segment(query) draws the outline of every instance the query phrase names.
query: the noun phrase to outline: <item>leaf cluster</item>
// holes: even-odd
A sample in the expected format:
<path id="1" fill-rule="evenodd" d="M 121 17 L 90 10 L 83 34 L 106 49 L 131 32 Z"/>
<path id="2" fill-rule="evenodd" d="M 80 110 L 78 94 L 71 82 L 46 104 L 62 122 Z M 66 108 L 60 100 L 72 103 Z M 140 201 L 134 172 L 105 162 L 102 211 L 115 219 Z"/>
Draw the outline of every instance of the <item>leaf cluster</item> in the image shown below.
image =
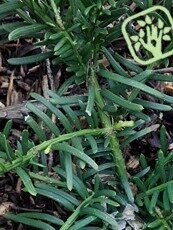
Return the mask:
<path id="1" fill-rule="evenodd" d="M 2 1 L 0 9 L 2 24 L 0 28 L 1 44 L 20 39 L 32 37 L 40 53 L 25 57 L 15 57 L 8 60 L 11 65 L 24 65 L 42 61 L 49 58 L 54 65 L 62 64 L 70 76 L 55 92 L 48 91 L 49 100 L 33 92 L 32 97 L 46 108 L 43 112 L 30 101 L 26 106 L 32 113 L 25 119 L 29 130 L 23 130 L 20 138 L 17 142 L 16 149 L 12 148 L 9 139 L 12 124 L 10 120 L 0 134 L 0 174 L 15 171 L 22 181 L 24 186 L 24 192 L 29 192 L 33 197 L 42 196 L 58 205 L 68 214 L 68 218 L 60 217 L 41 212 L 35 213 L 31 212 L 14 214 L 10 213 L 6 214 L 6 218 L 39 229 L 118 229 L 124 208 L 129 204 L 140 207 L 145 206 L 148 219 L 142 218 L 151 227 L 159 221 L 159 226 L 169 227 L 172 219 L 171 214 L 167 219 L 165 212 L 171 212 L 172 197 L 170 193 L 172 186 L 171 162 L 173 153 L 167 153 L 165 145 L 166 139 L 164 131 L 162 130 L 161 150 L 158 154 L 158 162 L 154 170 L 150 169 L 144 156 L 141 156 L 142 172 L 130 181 L 137 184 L 141 192 L 134 197 L 130 185 L 123 155 L 123 149 L 133 141 L 155 130 L 157 125 L 149 126 L 150 118 L 144 110 L 169 111 L 173 102 L 173 98 L 146 84 L 151 81 L 173 81 L 173 77 L 155 73 L 151 68 L 145 69 L 111 48 L 122 35 L 121 29 L 122 17 L 134 14 L 127 1 L 121 0 L 116 2 L 101 0 L 71 0 L 67 1 L 55 0 L 30 0 L 12 1 Z M 86 86 L 86 94 L 70 96 L 64 96 L 71 85 L 79 85 L 84 82 Z M 21 19 L 10 23 L 4 23 L 5 18 L 10 15 L 18 15 Z M 152 1 L 145 1 L 143 5 L 141 1 L 135 0 L 136 5 L 143 9 L 149 7 Z M 153 102 L 142 98 L 141 92 L 145 93 L 153 98 Z M 155 211 L 156 204 L 165 213 L 160 217 Z M 36 136 L 39 143 L 34 143 L 30 135 L 31 130 Z M 104 58 L 110 64 L 108 69 L 103 63 Z M 50 157 L 54 160 L 53 166 L 49 167 Z M 169 1 L 165 1 L 165 5 L 170 8 Z M 54 171 L 54 177 L 50 177 L 50 171 Z M 41 52 L 44 45 L 46 52 Z"/>

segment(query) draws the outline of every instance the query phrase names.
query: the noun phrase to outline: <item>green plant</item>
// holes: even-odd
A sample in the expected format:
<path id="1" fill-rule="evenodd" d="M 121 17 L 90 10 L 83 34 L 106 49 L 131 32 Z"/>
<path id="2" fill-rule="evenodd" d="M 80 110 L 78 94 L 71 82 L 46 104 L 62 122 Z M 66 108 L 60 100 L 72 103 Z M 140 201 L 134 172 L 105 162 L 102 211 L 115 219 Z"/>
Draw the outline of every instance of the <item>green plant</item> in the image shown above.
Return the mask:
<path id="1" fill-rule="evenodd" d="M 149 218 L 151 222 L 147 224 L 146 229 L 172 229 L 172 202 L 173 204 L 172 195 L 173 182 L 172 179 L 172 167 L 173 152 L 167 152 L 166 134 L 166 130 L 164 126 L 161 126 L 160 137 L 161 148 L 158 152 L 158 159 L 154 168 L 152 169 L 147 163 L 146 157 L 143 155 L 140 156 L 140 162 L 142 167 L 142 171 L 137 174 L 133 179 L 140 191 L 136 198 L 137 203 L 138 207 L 145 206 L 147 210 L 149 215 L 151 215 Z"/>
<path id="2" fill-rule="evenodd" d="M 20 1 L 16 0 L 13 4 L 9 1 L 3 1 L 0 10 L 3 18 L 12 13 L 19 15 L 22 20 L 8 24 L 1 24 L 0 31 L 6 42 L 22 38 L 33 37 L 40 52 L 40 47 L 45 46 L 47 52 L 24 57 L 15 57 L 8 60 L 9 64 L 18 65 L 30 64 L 50 58 L 54 65 L 63 64 L 66 71 L 72 75 L 55 92 L 49 91 L 49 101 L 40 95 L 32 93 L 31 96 L 46 107 L 46 111 L 42 111 L 29 101 L 26 106 L 31 112 L 30 116 L 26 118 L 26 122 L 37 136 L 39 144 L 35 144 L 30 138 L 28 130 L 24 130 L 15 150 L 11 146 L 8 140 L 12 123 L 8 122 L 0 136 L 0 175 L 14 170 L 22 180 L 26 191 L 34 196 L 41 195 L 51 199 L 66 211 L 69 215 L 66 221 L 53 216 L 49 218 L 48 214 L 27 212 L 15 215 L 11 213 L 7 214 L 6 218 L 40 229 L 55 229 L 55 226 L 61 226 L 60 229 L 108 229 L 112 226 L 118 229 L 118 221 L 124 208 L 130 203 L 134 206 L 134 197 L 129 182 L 122 150 L 134 140 L 154 131 L 155 126 L 145 128 L 145 124 L 151 119 L 141 111 L 145 108 L 163 111 L 171 110 L 169 103 L 173 103 L 173 98 L 147 85 L 147 80 L 172 81 L 172 77 L 167 78 L 157 74 L 150 70 L 145 70 L 136 64 L 110 49 L 112 43 L 122 36 L 121 29 L 122 21 L 117 20 L 124 14 L 130 15 L 134 13 L 128 5 L 122 6 L 127 1 L 119 1 L 115 4 L 109 0 L 110 8 L 106 8 L 107 1 L 102 0 L 98 1 L 90 0 L 61 1 L 57 0 L 44 1 L 24 0 Z M 72 84 L 80 85 L 85 84 L 87 91 L 85 95 L 63 96 Z M 54 153 L 54 159 L 58 159 L 58 163 L 52 167 L 58 179 L 49 177 L 48 160 L 49 153 Z M 151 102 L 140 98 L 140 90 L 154 97 L 156 102 Z M 108 71 L 101 62 L 104 56 L 111 63 Z M 103 179 L 106 174 L 107 179 L 111 175 L 115 176 L 106 184 Z M 51 120 L 53 114 L 57 120 L 56 124 Z M 82 121 L 83 118 L 88 128 L 83 128 Z M 109 27 L 111 23 L 115 24 L 115 28 Z M 160 104 L 161 100 L 169 104 Z M 123 192 L 117 188 L 124 188 Z M 135 1 L 141 6 L 140 1 Z M 120 144 L 121 139 L 125 141 Z M 130 75 L 126 70 L 131 71 Z"/>

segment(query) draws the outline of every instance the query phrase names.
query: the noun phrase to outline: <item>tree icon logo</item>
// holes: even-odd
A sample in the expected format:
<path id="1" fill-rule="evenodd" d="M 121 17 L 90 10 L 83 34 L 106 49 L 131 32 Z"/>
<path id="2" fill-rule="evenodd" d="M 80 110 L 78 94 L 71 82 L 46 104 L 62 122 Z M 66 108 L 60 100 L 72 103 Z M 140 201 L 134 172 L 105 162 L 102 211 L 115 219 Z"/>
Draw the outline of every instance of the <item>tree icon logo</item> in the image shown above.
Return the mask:
<path id="1" fill-rule="evenodd" d="M 167 57 L 173 55 L 173 50 L 169 48 L 172 40 L 173 40 L 173 20 L 171 16 L 169 11 L 164 7 L 160 6 L 155 6 L 137 14 L 127 18 L 124 22 L 122 26 L 122 31 L 125 39 L 128 45 L 130 52 L 134 59 L 134 60 L 143 65 L 147 65 L 159 60 Z"/>

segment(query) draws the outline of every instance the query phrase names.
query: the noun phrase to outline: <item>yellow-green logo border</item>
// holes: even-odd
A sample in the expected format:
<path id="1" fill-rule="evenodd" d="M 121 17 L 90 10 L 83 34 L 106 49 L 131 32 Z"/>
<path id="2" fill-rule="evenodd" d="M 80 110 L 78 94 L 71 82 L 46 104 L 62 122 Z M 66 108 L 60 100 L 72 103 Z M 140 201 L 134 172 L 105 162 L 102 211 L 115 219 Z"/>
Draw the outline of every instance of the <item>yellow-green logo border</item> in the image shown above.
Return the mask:
<path id="1" fill-rule="evenodd" d="M 155 6 L 148 9 L 134 15 L 127 18 L 123 23 L 122 28 L 122 32 L 127 44 L 131 54 L 135 61 L 139 63 L 139 64 L 146 65 L 150 64 L 161 59 L 167 58 L 169 56 L 173 55 L 173 50 L 170 51 L 165 53 L 160 57 L 159 58 L 155 57 L 145 61 L 142 60 L 137 56 L 135 51 L 132 45 L 132 43 L 126 30 L 126 28 L 129 22 L 141 16 L 144 16 L 154 11 L 160 10 L 166 14 L 170 22 L 172 29 L 173 27 L 173 19 L 170 13 L 165 7 L 161 6 Z"/>

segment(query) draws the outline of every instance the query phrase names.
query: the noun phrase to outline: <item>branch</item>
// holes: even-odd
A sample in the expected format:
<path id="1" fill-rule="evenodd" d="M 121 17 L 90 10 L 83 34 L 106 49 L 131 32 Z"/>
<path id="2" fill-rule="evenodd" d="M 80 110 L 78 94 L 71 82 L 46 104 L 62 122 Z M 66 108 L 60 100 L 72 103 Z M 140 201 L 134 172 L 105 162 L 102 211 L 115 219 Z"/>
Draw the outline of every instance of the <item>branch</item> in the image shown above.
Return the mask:
<path id="1" fill-rule="evenodd" d="M 29 150 L 28 150 L 27 154 L 21 157 L 19 157 L 12 161 L 13 162 L 3 163 L 3 165 L 0 161 L 0 175 L 1 175 L 23 165 L 28 163 L 31 159 L 37 156 L 40 151 L 44 151 L 45 154 L 48 154 L 50 149 L 51 149 L 52 145 L 65 141 L 69 140 L 75 137 L 78 137 L 86 135 L 91 135 L 95 136 L 102 135 L 106 135 L 110 132 L 109 130 L 111 127 L 107 128 L 103 128 L 91 129 L 85 129 L 70 133 L 64 134 L 49 140 L 45 141 L 38 145 L 33 147 Z"/>
<path id="2" fill-rule="evenodd" d="M 173 71 L 173 67 L 168 67 L 170 68 L 165 68 L 153 70 L 153 72 L 158 73 L 172 73 Z"/>
<path id="3" fill-rule="evenodd" d="M 3 119 L 9 119 L 13 120 L 18 123 L 25 122 L 25 118 L 28 114 L 29 116 L 30 111 L 26 108 L 26 103 L 29 101 L 25 101 L 25 102 L 15 105 L 5 107 L 5 108 L 0 109 L 0 120 Z M 43 111 L 47 108 L 44 105 L 36 101 L 30 101 L 42 111 Z"/>

